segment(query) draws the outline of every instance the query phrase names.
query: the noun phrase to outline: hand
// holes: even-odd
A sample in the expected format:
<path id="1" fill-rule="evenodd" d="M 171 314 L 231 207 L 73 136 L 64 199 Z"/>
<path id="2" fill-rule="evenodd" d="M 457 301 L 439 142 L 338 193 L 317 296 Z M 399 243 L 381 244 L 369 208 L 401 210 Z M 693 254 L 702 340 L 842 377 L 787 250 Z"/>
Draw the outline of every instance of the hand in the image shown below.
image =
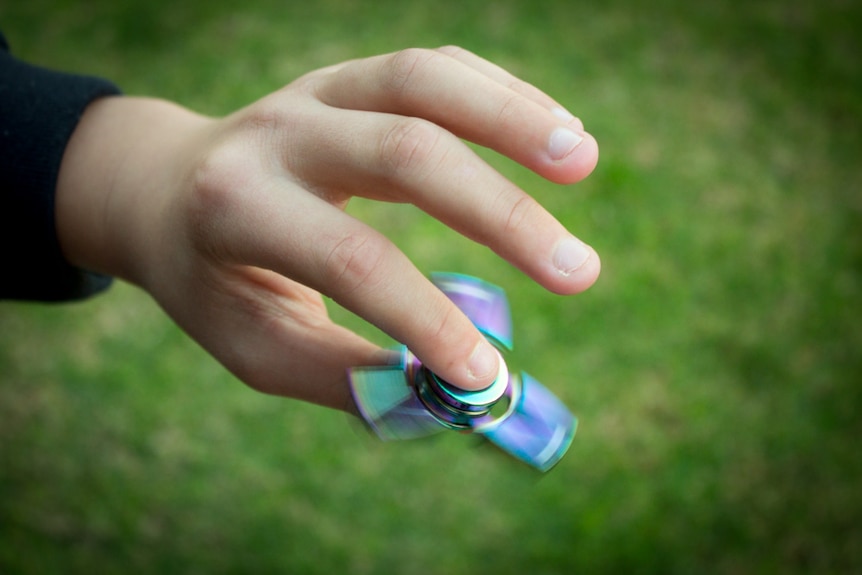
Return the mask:
<path id="1" fill-rule="evenodd" d="M 534 200 L 478 158 L 460 138 L 497 150 L 556 183 L 573 183 L 587 176 L 598 159 L 597 145 L 580 122 L 547 95 L 473 54 L 450 46 L 436 50 L 413 50 L 340 64 L 311 73 L 251 105 L 221 119 L 205 118 L 168 101 L 125 97 L 99 99 L 88 108 L 66 151 L 58 183 L 57 216 L 61 245 L 70 261 L 82 267 L 122 277 L 145 288 L 177 323 L 238 377 L 256 389 L 348 410 L 352 407 L 345 369 L 385 361 L 387 352 L 328 319 L 322 293 L 407 345 L 426 365 L 450 382 L 471 390 L 488 386 L 497 372 L 497 356 L 470 322 L 383 235 L 342 211 L 351 195 L 393 202 L 410 202 L 475 241 L 485 244 L 552 292 L 576 294 L 595 282 L 600 266 L 596 252 L 575 238 Z"/>

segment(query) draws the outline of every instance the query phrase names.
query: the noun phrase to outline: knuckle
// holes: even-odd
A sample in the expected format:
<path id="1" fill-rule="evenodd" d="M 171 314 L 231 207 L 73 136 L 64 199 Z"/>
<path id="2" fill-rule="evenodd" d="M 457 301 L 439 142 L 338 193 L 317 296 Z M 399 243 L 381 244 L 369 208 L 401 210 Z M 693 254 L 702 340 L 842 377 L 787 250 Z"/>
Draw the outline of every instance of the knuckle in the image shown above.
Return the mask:
<path id="1" fill-rule="evenodd" d="M 535 219 L 539 205 L 533 198 L 525 194 L 523 194 L 513 203 L 506 208 L 506 217 L 503 229 L 505 237 L 521 233 L 527 229 L 532 229 Z"/>
<path id="2" fill-rule="evenodd" d="M 386 176 L 397 177 L 405 173 L 415 177 L 433 168 L 435 157 L 442 131 L 432 123 L 416 118 L 402 118 L 395 122 L 381 141 L 379 154 Z"/>
<path id="3" fill-rule="evenodd" d="M 217 147 L 200 158 L 193 167 L 186 202 L 186 213 L 194 239 L 199 240 L 215 236 L 212 231 L 219 221 L 225 220 L 236 207 L 236 191 L 241 185 L 241 173 L 232 168 L 234 154 L 222 147 Z"/>
<path id="4" fill-rule="evenodd" d="M 294 115 L 292 111 L 297 107 L 290 105 L 291 91 L 288 86 L 265 97 L 245 109 L 235 118 L 240 130 L 249 131 L 253 133 L 283 131 L 292 127 Z"/>
<path id="5" fill-rule="evenodd" d="M 524 105 L 526 99 L 521 95 L 517 93 L 510 93 L 499 103 L 496 115 L 496 125 L 501 126 L 506 126 L 516 122 L 523 122 L 523 118 L 529 117 Z"/>
<path id="6" fill-rule="evenodd" d="M 506 85 L 507 88 L 512 91 L 519 94 L 524 95 L 535 91 L 535 89 L 532 85 L 527 82 L 516 77 L 511 77 Z"/>
<path id="7" fill-rule="evenodd" d="M 387 258 L 390 248 L 388 241 L 383 236 L 373 233 L 350 233 L 338 240 L 330 249 L 324 264 L 325 283 L 337 297 L 343 297 L 359 290 L 373 286 L 375 274 Z"/>
<path id="8" fill-rule="evenodd" d="M 457 318 L 455 307 L 446 303 L 426 324 L 427 333 L 424 336 L 430 347 L 438 349 L 443 346 L 452 345 L 453 336 L 456 332 Z"/>
<path id="9" fill-rule="evenodd" d="M 255 195 L 255 190 L 261 185 L 259 171 L 249 160 L 241 144 L 230 141 L 216 144 L 198 158 L 191 168 L 188 184 L 184 188 L 185 192 L 179 196 L 181 212 L 189 240 L 197 249 L 218 259 L 230 259 L 232 252 L 230 237 L 234 222 L 248 212 L 251 200 Z"/>
<path id="10" fill-rule="evenodd" d="M 226 128 L 211 139 L 207 147 L 190 165 L 181 199 L 183 211 L 192 241 L 202 248 L 215 251 L 226 247 L 227 241 L 222 239 L 232 220 L 247 214 L 268 173 L 272 173 L 275 162 L 281 162 L 284 155 L 279 153 L 287 143 L 284 134 L 290 133 L 290 125 L 298 121 L 296 115 L 285 111 L 276 99 L 264 99 L 228 120 Z"/>
<path id="11" fill-rule="evenodd" d="M 457 58 L 462 55 L 468 54 L 468 51 L 460 46 L 450 44 L 448 45 L 444 45 L 437 48 L 436 51 L 449 57 L 453 58 Z"/>
<path id="12" fill-rule="evenodd" d="M 449 350 L 450 358 L 444 369 L 452 369 L 457 363 L 466 361 L 468 355 L 472 350 L 476 343 L 475 339 L 476 335 L 475 330 L 465 329 L 469 324 L 460 311 L 449 300 L 441 301 L 440 307 L 424 322 L 425 330 L 422 336 L 423 345 L 430 350 Z M 456 355 L 451 355 L 453 351 Z"/>
<path id="13" fill-rule="evenodd" d="M 299 137 L 307 132 L 307 126 L 312 119 L 304 107 L 296 104 L 288 95 L 276 92 L 257 102 L 239 114 L 234 121 L 232 142 L 244 147 L 235 151 L 241 156 L 248 156 L 250 150 L 257 152 L 259 158 L 285 162 L 288 169 L 291 155 L 285 153 Z"/>
<path id="14" fill-rule="evenodd" d="M 383 69 L 382 87 L 394 95 L 401 96 L 408 92 L 413 84 L 418 73 L 430 62 L 443 55 L 432 50 L 416 48 L 409 48 L 396 52 L 391 55 Z"/>

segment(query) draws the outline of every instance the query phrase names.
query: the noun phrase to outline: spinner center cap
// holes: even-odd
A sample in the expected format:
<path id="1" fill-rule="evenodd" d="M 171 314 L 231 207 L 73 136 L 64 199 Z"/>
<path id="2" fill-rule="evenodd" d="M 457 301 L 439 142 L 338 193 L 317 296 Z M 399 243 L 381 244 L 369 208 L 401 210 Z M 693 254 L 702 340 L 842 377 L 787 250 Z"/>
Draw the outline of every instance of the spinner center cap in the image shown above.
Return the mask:
<path id="1" fill-rule="evenodd" d="M 499 370 L 492 384 L 483 390 L 466 390 L 455 386 L 439 378 L 432 373 L 433 378 L 441 394 L 441 398 L 452 406 L 462 409 L 479 408 L 486 408 L 493 405 L 503 397 L 507 388 L 509 380 L 509 374 L 507 366 L 502 356 L 497 352 L 499 360 Z"/>

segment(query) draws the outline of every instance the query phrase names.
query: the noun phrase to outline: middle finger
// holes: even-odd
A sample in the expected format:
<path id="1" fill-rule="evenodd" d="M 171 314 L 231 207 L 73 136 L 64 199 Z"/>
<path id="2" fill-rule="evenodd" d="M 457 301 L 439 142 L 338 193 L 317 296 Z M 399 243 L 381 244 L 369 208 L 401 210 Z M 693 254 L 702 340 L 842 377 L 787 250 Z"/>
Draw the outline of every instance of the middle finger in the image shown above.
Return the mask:
<path id="1" fill-rule="evenodd" d="M 293 134 L 290 153 L 294 167 L 307 185 L 325 197 L 359 195 L 375 199 L 410 202 L 464 235 L 489 247 L 551 291 L 568 294 L 584 290 L 596 280 L 599 267 L 598 257 L 592 249 L 574 237 L 533 198 L 498 173 L 453 134 L 425 120 L 387 114 L 375 114 L 325 108 L 315 120 L 316 132 L 298 130 Z M 301 150 L 315 150 L 314 154 L 301 154 Z"/>

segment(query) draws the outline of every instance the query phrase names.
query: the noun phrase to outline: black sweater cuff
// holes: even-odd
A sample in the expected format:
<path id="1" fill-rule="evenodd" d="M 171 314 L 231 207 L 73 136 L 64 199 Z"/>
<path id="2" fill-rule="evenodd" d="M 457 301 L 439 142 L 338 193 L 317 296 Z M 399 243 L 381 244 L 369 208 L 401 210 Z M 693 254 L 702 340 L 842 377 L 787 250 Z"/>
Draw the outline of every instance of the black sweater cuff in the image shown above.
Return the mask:
<path id="1" fill-rule="evenodd" d="M 0 271 L 0 299 L 18 299 L 52 301 L 82 299 L 107 288 L 112 278 L 76 268 L 67 261 L 62 252 L 58 241 L 55 218 L 55 195 L 60 166 L 65 148 L 86 107 L 97 98 L 121 93 L 116 86 L 103 79 L 56 72 L 28 64 L 12 57 L 4 39 L 0 33 Z"/>

